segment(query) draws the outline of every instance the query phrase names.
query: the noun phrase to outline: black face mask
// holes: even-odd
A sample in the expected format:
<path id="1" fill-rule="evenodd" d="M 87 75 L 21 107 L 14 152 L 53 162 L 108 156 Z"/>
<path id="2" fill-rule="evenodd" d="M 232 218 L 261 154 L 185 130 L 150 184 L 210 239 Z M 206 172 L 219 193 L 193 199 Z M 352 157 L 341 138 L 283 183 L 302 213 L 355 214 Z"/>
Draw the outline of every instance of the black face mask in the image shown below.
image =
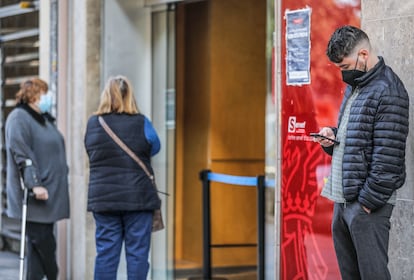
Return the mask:
<path id="1" fill-rule="evenodd" d="M 357 86 L 358 84 L 359 83 L 355 80 L 363 76 L 366 72 L 366 64 L 365 67 L 365 71 L 357 70 L 356 68 L 358 61 L 358 57 L 355 66 L 356 67 L 352 70 L 342 70 L 342 80 L 346 83 L 353 87 Z"/>

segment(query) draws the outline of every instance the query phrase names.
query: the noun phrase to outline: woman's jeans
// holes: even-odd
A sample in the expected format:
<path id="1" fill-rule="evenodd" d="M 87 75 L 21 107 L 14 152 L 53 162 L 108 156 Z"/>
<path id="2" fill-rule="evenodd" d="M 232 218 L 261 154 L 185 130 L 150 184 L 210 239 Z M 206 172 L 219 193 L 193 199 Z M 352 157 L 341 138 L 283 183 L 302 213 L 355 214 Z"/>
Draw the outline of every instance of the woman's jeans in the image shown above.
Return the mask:
<path id="1" fill-rule="evenodd" d="M 390 280 L 391 276 L 387 266 L 388 264 L 388 250 L 390 225 L 390 219 L 393 209 L 393 205 L 387 203 L 382 207 L 374 211 L 369 214 L 364 211 L 358 201 L 351 203 L 335 203 L 332 221 L 332 232 L 335 249 L 339 266 L 343 280 L 369 280 L 373 279 L 378 280 Z"/>
<path id="2" fill-rule="evenodd" d="M 58 268 L 56 261 L 56 240 L 53 232 L 54 228 L 54 223 L 47 224 L 32 222 L 27 222 L 26 232 L 27 240 L 27 275 L 26 279 L 31 280 L 41 280 L 46 276 L 48 280 L 57 280 Z"/>
<path id="3" fill-rule="evenodd" d="M 115 211 L 113 212 L 107 212 L 93 213 L 96 225 L 96 245 L 97 255 L 95 261 L 95 280 L 112 280 L 117 279 L 117 273 L 123 241 L 125 243 L 125 248 L 128 280 L 146 280 L 149 267 L 148 259 L 151 240 L 152 224 L 153 211 Z"/>

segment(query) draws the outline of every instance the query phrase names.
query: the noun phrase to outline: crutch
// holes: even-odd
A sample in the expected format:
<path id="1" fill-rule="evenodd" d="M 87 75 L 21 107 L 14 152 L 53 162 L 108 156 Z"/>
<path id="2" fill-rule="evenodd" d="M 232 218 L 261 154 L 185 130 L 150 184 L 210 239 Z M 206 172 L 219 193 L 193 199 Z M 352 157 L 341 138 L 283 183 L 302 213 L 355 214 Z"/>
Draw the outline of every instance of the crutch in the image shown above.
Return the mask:
<path id="1" fill-rule="evenodd" d="M 26 231 L 26 222 L 27 214 L 28 194 L 28 188 L 27 188 L 23 186 L 24 190 L 23 192 L 22 211 L 21 233 L 20 248 L 20 263 L 19 280 L 23 280 L 24 275 L 24 271 L 25 251 L 25 243 L 26 237 L 25 239 Z"/>

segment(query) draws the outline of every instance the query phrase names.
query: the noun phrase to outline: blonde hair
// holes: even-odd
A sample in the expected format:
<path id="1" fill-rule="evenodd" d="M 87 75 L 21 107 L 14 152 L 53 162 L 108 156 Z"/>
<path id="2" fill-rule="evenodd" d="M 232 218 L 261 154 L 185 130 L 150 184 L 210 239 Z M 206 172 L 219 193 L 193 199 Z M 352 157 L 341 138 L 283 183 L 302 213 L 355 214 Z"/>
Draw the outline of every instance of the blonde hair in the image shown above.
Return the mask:
<path id="1" fill-rule="evenodd" d="M 45 81 L 38 78 L 32 78 L 21 83 L 19 91 L 16 94 L 16 103 L 19 104 L 28 104 L 34 102 L 41 93 L 44 92 L 44 93 L 48 91 L 48 86 L 46 82 Z"/>
<path id="2" fill-rule="evenodd" d="M 100 103 L 98 109 L 94 114 L 100 115 L 110 113 L 120 113 L 135 114 L 139 113 L 133 93 L 131 85 L 127 78 L 123 76 L 117 76 L 115 77 L 110 77 L 101 95 Z"/>

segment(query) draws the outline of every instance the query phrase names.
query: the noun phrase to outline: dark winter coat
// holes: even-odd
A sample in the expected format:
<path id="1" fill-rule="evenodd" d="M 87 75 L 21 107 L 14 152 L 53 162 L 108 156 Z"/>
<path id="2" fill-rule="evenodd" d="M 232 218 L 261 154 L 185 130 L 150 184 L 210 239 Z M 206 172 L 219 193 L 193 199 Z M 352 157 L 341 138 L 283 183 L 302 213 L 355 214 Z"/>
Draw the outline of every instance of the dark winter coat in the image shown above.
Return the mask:
<path id="1" fill-rule="evenodd" d="M 343 190 L 345 200 L 349 202 L 357 200 L 363 205 L 372 210 L 382 207 L 388 200 L 395 190 L 401 187 L 406 180 L 405 159 L 406 142 L 409 126 L 409 98 L 406 90 L 402 82 L 389 66 L 385 65 L 383 58 L 379 56 L 379 61 L 374 67 L 358 80 L 358 86 L 359 94 L 353 103 L 351 108 L 345 143 L 343 162 Z M 353 90 L 348 86 L 340 109 L 339 122 L 340 123 L 345 105 Z M 332 155 L 332 145 L 329 149 L 324 149 Z"/>
<path id="2" fill-rule="evenodd" d="M 45 223 L 51 223 L 69 217 L 68 169 L 67 165 L 64 140 L 61 134 L 46 115 L 41 115 L 28 106 L 22 104 L 13 110 L 7 117 L 5 133 L 7 156 L 7 215 L 14 218 L 21 218 L 23 194 L 20 178 L 21 171 L 23 171 L 24 185 L 30 189 L 36 186 L 44 186 L 48 191 L 49 198 L 45 201 L 30 197 L 28 203 L 27 220 L 32 222 Z M 30 159 L 31 164 L 27 167 L 25 161 Z"/>
<path id="3" fill-rule="evenodd" d="M 87 207 L 88 211 L 96 212 L 119 211 L 138 211 L 160 209 L 160 201 L 157 192 L 148 176 L 136 162 L 112 140 L 99 123 L 98 116 L 94 115 L 88 121 L 87 128 L 84 141 L 86 150 L 88 154 L 90 167 L 88 197 L 88 203 Z M 159 150 L 151 152 L 154 144 L 159 146 L 159 140 L 150 122 L 141 114 L 132 115 L 126 114 L 106 114 L 102 116 L 107 124 L 120 139 L 144 162 L 151 174 L 153 173 L 150 161 L 151 155 Z M 145 134 L 149 131 L 149 135 Z"/>

